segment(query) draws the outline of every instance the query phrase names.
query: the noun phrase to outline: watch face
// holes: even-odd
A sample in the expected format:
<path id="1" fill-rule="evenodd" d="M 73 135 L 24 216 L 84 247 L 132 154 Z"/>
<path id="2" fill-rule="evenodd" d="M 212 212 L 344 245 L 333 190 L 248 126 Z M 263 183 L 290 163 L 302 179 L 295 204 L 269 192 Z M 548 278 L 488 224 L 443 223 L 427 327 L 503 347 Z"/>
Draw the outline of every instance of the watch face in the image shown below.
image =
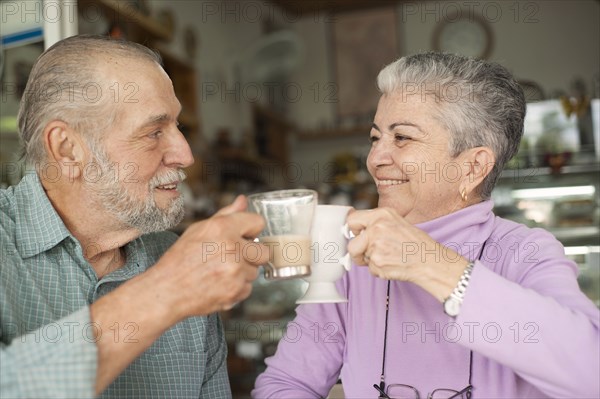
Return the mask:
<path id="1" fill-rule="evenodd" d="M 450 298 L 444 302 L 444 310 L 446 314 L 453 317 L 458 315 L 459 314 L 460 306 L 460 302 L 455 298 L 452 297 Z"/>

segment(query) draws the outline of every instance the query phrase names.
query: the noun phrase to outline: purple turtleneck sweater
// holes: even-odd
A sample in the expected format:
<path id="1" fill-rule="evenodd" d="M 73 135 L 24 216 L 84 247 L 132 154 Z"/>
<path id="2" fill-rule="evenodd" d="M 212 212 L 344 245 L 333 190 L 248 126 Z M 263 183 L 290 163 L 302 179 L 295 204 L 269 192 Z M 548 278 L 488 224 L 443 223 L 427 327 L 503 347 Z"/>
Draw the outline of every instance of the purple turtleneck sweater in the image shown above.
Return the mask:
<path id="1" fill-rule="evenodd" d="M 473 352 L 471 379 L 473 398 L 598 398 L 600 394 L 600 311 L 578 288 L 576 264 L 565 257 L 563 246 L 549 233 L 541 229 L 533 229 L 495 216 L 492 211 L 493 202 L 486 201 L 417 226 L 439 242 L 472 260 L 478 258 L 484 241 L 485 246 L 480 260 L 476 261 L 459 316 L 454 319 L 444 314 L 442 304 L 418 286 L 407 282 L 391 281 L 385 376 L 386 384 L 402 383 L 416 387 L 423 398 L 435 388 L 463 389 L 469 382 L 469 356 Z M 300 306 L 274 356 L 266 360 L 268 368 L 257 380 L 252 396 L 256 398 L 303 398 L 326 397 L 331 387 L 341 378 L 346 398 L 377 398 L 378 394 L 372 385 L 380 382 L 384 342 L 386 281 L 372 276 L 366 267 L 354 266 L 338 283 L 338 289 L 350 300 L 343 304 L 309 304 Z M 428 256 L 441 256 L 432 252 Z"/>

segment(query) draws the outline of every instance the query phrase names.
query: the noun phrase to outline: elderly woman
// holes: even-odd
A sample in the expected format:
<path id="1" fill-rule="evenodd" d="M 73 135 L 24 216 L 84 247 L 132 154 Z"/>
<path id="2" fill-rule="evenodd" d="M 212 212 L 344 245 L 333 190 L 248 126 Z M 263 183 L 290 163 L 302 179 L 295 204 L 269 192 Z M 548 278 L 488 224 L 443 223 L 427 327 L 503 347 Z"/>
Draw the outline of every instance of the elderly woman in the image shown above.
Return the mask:
<path id="1" fill-rule="evenodd" d="M 500 65 L 449 54 L 429 53 L 403 57 L 380 71 L 378 85 L 382 94 L 370 134 L 372 144 L 366 164 L 379 192 L 379 206 L 376 210 L 351 212 L 347 221 L 357 235 L 347 247 L 357 265 L 338 284 L 348 298 L 348 304 L 301 305 L 297 310 L 295 339 L 282 339 L 274 357 L 267 359 L 268 369 L 257 379 L 254 398 L 297 398 L 324 397 L 340 377 L 348 398 L 470 398 L 599 397 L 599 309 L 577 288 L 577 265 L 565 257 L 563 247 L 551 234 L 496 217 L 489 196 L 504 165 L 516 152 L 522 135 L 525 107 L 523 92 L 508 71 Z"/>

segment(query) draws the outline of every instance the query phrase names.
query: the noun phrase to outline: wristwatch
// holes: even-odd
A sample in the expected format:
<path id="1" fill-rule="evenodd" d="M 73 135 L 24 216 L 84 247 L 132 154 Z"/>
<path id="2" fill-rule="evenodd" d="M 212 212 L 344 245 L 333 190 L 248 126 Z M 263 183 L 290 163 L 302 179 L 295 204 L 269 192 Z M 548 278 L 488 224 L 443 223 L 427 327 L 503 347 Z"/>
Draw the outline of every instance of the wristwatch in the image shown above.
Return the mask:
<path id="1" fill-rule="evenodd" d="M 457 285 L 453 291 L 448 298 L 446 298 L 443 304 L 444 308 L 444 312 L 451 317 L 455 317 L 459 314 L 466 290 L 468 286 L 471 274 L 474 266 L 474 262 L 470 262 L 467 266 L 462 275 Z"/>

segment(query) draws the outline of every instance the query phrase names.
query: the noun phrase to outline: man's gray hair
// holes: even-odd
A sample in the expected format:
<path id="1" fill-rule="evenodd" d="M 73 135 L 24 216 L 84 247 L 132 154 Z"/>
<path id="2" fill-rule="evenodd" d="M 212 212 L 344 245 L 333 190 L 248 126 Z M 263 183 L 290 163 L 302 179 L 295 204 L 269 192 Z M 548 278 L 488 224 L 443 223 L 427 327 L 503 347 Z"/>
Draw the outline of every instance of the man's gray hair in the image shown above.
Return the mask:
<path id="1" fill-rule="evenodd" d="M 377 83 L 380 91 L 385 94 L 401 91 L 402 95 L 419 94 L 423 100 L 432 101 L 439 105 L 435 116 L 450 133 L 450 155 L 454 157 L 466 149 L 482 146 L 490 147 L 496 156 L 495 166 L 477 190 L 482 199 L 488 199 L 504 166 L 517 152 L 523 131 L 526 104 L 523 90 L 508 70 L 499 64 L 446 53 L 427 52 L 403 57 L 384 68 L 378 75 Z"/>
<path id="2" fill-rule="evenodd" d="M 44 128 L 51 120 L 61 120 L 76 129 L 88 143 L 100 141 L 100 133 L 114 122 L 119 98 L 127 95 L 123 87 L 112 87 L 116 91 L 111 91 L 109 86 L 100 85 L 101 76 L 99 72 L 99 60 L 107 60 L 111 57 L 144 60 L 161 65 L 161 58 L 157 53 L 144 46 L 136 43 L 112 39 L 107 36 L 80 35 L 65 39 L 53 45 L 38 58 L 31 71 L 20 105 L 18 117 L 18 125 L 23 145 L 23 155 L 27 165 L 40 164 L 47 160 L 42 133 Z"/>

